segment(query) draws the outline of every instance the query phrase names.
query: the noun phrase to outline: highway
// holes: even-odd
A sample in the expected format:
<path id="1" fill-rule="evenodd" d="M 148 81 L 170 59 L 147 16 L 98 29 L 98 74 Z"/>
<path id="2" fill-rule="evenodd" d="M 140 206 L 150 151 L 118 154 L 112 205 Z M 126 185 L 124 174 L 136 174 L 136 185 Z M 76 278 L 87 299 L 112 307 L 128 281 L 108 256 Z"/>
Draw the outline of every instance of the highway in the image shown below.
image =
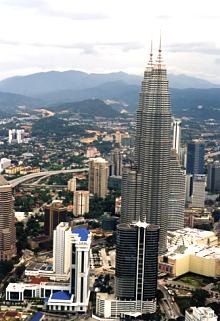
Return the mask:
<path id="1" fill-rule="evenodd" d="M 44 171 L 36 173 L 34 173 L 26 175 L 20 177 L 9 181 L 9 182 L 13 188 L 29 180 L 40 177 L 46 177 L 54 175 L 70 173 L 75 173 L 88 172 L 89 168 L 79 168 L 77 169 L 62 170 L 50 171 Z"/>

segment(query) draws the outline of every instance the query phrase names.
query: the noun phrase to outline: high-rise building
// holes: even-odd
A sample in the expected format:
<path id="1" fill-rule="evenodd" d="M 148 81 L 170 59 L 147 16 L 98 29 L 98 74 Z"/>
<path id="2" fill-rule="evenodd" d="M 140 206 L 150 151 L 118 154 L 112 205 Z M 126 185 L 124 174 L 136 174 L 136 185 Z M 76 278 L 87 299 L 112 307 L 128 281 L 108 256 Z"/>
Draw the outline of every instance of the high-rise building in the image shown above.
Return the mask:
<path id="1" fill-rule="evenodd" d="M 212 192 L 213 193 L 219 193 L 220 191 L 220 162 L 217 161 L 212 164 L 209 164 L 207 167 L 208 171 L 207 182 L 207 187 L 208 191 Z"/>
<path id="2" fill-rule="evenodd" d="M 14 143 L 12 142 L 17 142 L 19 144 L 23 142 L 24 134 L 24 129 L 10 129 L 8 135 L 9 135 L 8 138 L 9 144 Z"/>
<path id="3" fill-rule="evenodd" d="M 155 300 L 156 296 L 157 282 L 157 270 L 159 231 L 159 227 L 145 223 L 138 222 L 134 224 L 119 224 L 117 231 L 116 252 L 116 273 L 115 277 L 116 283 L 116 297 L 120 300 L 127 300 L 142 301 Z"/>
<path id="4" fill-rule="evenodd" d="M 218 319 L 218 318 L 214 311 L 209 307 L 189 307 L 185 312 L 185 320 L 188 321 L 217 321 Z"/>
<path id="5" fill-rule="evenodd" d="M 89 288 L 89 281 L 90 259 L 91 234 L 86 228 L 82 227 L 77 227 L 72 230 L 71 238 L 70 243 L 71 241 L 71 280 L 70 278 L 71 286 L 71 293 L 74 294 L 74 299 L 76 304 L 82 308 L 78 311 L 85 312 L 88 307 L 90 291 Z"/>
<path id="6" fill-rule="evenodd" d="M 168 223 L 168 230 L 176 230 L 184 228 L 184 219 L 185 197 L 185 184 L 186 182 L 185 173 L 181 168 L 178 155 L 175 149 L 171 149 L 170 168 L 170 189 L 169 200 Z"/>
<path id="7" fill-rule="evenodd" d="M 76 216 L 80 216 L 84 215 L 84 214 L 89 212 L 89 191 L 79 190 L 78 190 L 74 192 L 73 210 L 73 214 Z"/>
<path id="8" fill-rule="evenodd" d="M 123 156 L 122 152 L 119 148 L 115 148 L 117 149 L 112 150 L 110 154 L 109 161 L 109 176 L 122 176 L 122 160 Z"/>
<path id="9" fill-rule="evenodd" d="M 75 192 L 76 190 L 77 185 L 76 178 L 77 177 L 75 177 L 71 178 L 69 181 L 68 179 L 68 183 L 67 187 L 68 191 Z"/>
<path id="10" fill-rule="evenodd" d="M 172 123 L 173 131 L 173 144 L 172 148 L 175 149 L 177 154 L 180 155 L 180 150 L 181 134 L 181 120 L 179 119 L 173 119 Z"/>
<path id="11" fill-rule="evenodd" d="M 57 276 L 67 275 L 69 273 L 70 269 L 70 242 L 69 238 L 70 230 L 69 224 L 66 222 L 61 222 L 56 228 L 53 233 L 53 270 Z"/>
<path id="12" fill-rule="evenodd" d="M 202 208 L 204 207 L 205 199 L 205 193 L 206 179 L 206 175 L 194 175 L 193 180 L 193 184 L 192 201 L 192 207 L 198 208 Z"/>
<path id="13" fill-rule="evenodd" d="M 203 141 L 199 140 L 195 140 L 193 141 L 187 145 L 187 164 L 186 168 L 187 174 L 204 174 L 204 165 L 205 147 Z"/>
<path id="14" fill-rule="evenodd" d="M 129 171 L 126 167 L 123 177 L 122 190 L 122 208 L 121 223 L 127 223 L 139 220 L 160 226 L 160 254 L 166 250 L 166 242 L 168 218 L 169 194 L 169 174 L 170 160 L 171 138 L 171 124 L 170 101 L 166 68 L 162 61 L 161 52 L 160 47 L 158 58 L 154 66 L 151 58 L 147 68 L 144 74 L 139 101 L 139 105 L 137 113 L 136 145 L 135 152 L 135 163 Z"/>
<path id="15" fill-rule="evenodd" d="M 58 200 L 54 200 L 50 205 L 46 205 L 44 208 L 45 216 L 45 225 L 44 223 L 45 234 L 50 238 L 54 237 L 53 236 L 53 232 L 54 230 L 60 222 L 66 222 L 67 220 L 67 208 L 62 205 L 62 201 Z"/>
<path id="16" fill-rule="evenodd" d="M 108 170 L 109 172 L 108 164 L 108 160 L 107 162 L 104 158 L 98 157 L 97 158 L 93 158 L 89 160 L 89 192 L 100 197 L 105 198 L 107 193 L 108 179 Z"/>
<path id="17" fill-rule="evenodd" d="M 16 243 L 15 222 L 13 204 L 13 200 L 12 189 L 11 185 L 5 180 L 3 176 L 0 176 L 0 261 L 5 261 L 9 260 L 16 255 Z"/>

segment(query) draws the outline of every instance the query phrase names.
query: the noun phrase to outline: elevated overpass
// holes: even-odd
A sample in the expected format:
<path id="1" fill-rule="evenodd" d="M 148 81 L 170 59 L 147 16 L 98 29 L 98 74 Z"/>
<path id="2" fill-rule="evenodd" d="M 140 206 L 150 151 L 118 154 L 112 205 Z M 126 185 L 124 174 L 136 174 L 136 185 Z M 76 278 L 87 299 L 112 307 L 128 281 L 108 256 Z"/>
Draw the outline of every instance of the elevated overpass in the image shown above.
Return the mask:
<path id="1" fill-rule="evenodd" d="M 36 173 L 34 173 L 22 176 L 18 178 L 8 181 L 11 185 L 13 188 L 23 183 L 38 177 L 40 178 L 47 177 L 55 175 L 70 173 L 75 173 L 88 172 L 89 168 L 80 168 L 76 169 L 62 170 L 48 171 L 44 171 Z"/>

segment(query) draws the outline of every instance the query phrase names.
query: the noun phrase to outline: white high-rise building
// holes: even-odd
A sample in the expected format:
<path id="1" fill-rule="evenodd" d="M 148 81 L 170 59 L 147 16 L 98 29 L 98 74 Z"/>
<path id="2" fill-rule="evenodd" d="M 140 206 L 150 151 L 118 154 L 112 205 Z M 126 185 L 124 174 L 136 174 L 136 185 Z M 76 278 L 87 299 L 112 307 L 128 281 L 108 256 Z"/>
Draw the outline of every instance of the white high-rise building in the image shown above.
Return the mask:
<path id="1" fill-rule="evenodd" d="M 179 119 L 173 119 L 172 125 L 173 131 L 173 149 L 175 149 L 178 155 L 180 154 L 180 150 L 181 134 L 181 120 Z"/>
<path id="2" fill-rule="evenodd" d="M 71 293 L 74 294 L 75 302 L 78 308 L 78 311 L 82 312 L 86 312 L 88 307 L 90 291 L 89 288 L 89 281 L 90 259 L 91 234 L 86 228 L 82 227 L 76 227 L 71 234 L 71 275 Z"/>
<path id="3" fill-rule="evenodd" d="M 19 144 L 23 142 L 24 132 L 25 132 L 24 129 L 9 129 L 8 135 L 8 140 L 9 144 L 14 143 L 12 142 L 17 142 Z"/>
<path id="4" fill-rule="evenodd" d="M 217 315 L 214 312 L 210 307 L 191 307 L 185 311 L 185 321 L 217 321 L 218 319 Z"/>
<path id="5" fill-rule="evenodd" d="M 193 185 L 192 202 L 192 207 L 198 208 L 202 208 L 204 207 L 205 199 L 205 193 L 206 179 L 206 175 L 201 175 L 197 174 L 199 175 L 194 175 L 193 180 Z"/>
<path id="6" fill-rule="evenodd" d="M 53 270 L 57 276 L 67 275 L 69 273 L 70 269 L 70 237 L 71 231 L 68 223 L 66 222 L 61 222 L 56 228 L 53 233 Z"/>
<path id="7" fill-rule="evenodd" d="M 76 216 L 80 216 L 84 215 L 84 214 L 89 212 L 89 191 L 79 190 L 78 190 L 74 192 L 74 197 L 73 206 L 74 204 L 73 210 L 73 214 Z"/>

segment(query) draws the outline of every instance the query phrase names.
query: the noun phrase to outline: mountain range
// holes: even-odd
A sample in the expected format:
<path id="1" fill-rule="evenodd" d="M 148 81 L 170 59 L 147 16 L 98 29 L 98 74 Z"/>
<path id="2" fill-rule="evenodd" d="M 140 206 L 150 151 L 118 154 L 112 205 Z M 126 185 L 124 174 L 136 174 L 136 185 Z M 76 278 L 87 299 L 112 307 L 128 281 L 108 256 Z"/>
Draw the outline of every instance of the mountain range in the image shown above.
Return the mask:
<path id="1" fill-rule="evenodd" d="M 105 101 L 110 101 L 114 107 L 120 109 L 125 108 L 132 112 L 136 110 L 138 101 L 138 95 L 142 78 L 141 76 L 127 74 L 123 72 L 119 72 L 104 74 L 87 73 L 75 70 L 62 72 L 54 71 L 33 74 L 25 76 L 19 76 L 13 77 L 0 81 L 0 112 L 14 112 L 18 110 L 18 106 L 24 105 L 30 108 L 42 107 L 51 108 L 55 106 L 62 106 L 73 102 L 91 99 L 101 99 Z M 203 110 L 215 108 L 220 108 L 220 85 L 213 84 L 205 80 L 184 75 L 178 75 L 168 74 L 169 82 L 170 82 L 172 107 L 174 114 L 179 116 L 194 108 L 196 109 L 199 105 L 203 105 Z"/>

